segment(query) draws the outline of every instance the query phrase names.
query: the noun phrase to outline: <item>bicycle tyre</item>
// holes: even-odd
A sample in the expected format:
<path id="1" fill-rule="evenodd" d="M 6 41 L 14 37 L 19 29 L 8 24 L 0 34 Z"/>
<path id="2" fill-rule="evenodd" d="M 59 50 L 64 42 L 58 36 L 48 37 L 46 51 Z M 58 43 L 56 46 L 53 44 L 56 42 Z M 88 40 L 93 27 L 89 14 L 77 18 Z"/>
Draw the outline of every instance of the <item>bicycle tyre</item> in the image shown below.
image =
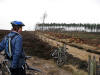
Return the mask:
<path id="1" fill-rule="evenodd" d="M 12 74 L 8 72 L 7 68 L 3 63 L 1 67 L 2 75 L 10 75 Z"/>
<path id="2" fill-rule="evenodd" d="M 65 63 L 65 61 L 63 59 L 59 58 L 58 58 L 56 62 L 59 67 L 63 66 Z"/>
<path id="3" fill-rule="evenodd" d="M 60 53 L 58 58 L 56 62 L 59 67 L 63 66 L 66 62 L 67 60 L 66 55 L 62 53 Z"/>

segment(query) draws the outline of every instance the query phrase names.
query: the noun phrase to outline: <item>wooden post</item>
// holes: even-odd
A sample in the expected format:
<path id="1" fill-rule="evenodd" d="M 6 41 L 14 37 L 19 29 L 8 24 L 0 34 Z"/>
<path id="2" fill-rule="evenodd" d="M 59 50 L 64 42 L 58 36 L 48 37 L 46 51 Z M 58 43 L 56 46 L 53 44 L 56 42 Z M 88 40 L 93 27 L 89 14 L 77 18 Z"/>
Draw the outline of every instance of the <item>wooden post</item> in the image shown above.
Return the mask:
<path id="1" fill-rule="evenodd" d="M 96 75 L 96 59 L 94 55 L 93 58 L 93 75 Z"/>
<path id="2" fill-rule="evenodd" d="M 99 59 L 99 63 L 97 63 L 96 58 L 94 55 L 92 59 L 91 56 L 87 56 L 89 57 L 88 62 L 88 75 L 100 75 L 100 57 Z"/>
<path id="3" fill-rule="evenodd" d="M 88 75 L 90 75 L 90 68 L 91 56 L 89 54 L 88 59 Z"/>
<path id="4" fill-rule="evenodd" d="M 100 59 L 99 57 L 99 62 L 96 66 L 96 75 L 100 75 Z"/>
<path id="5" fill-rule="evenodd" d="M 88 75 L 96 75 L 96 59 L 94 55 L 93 58 L 92 58 L 89 54 L 88 66 Z"/>
<path id="6" fill-rule="evenodd" d="M 93 61 L 91 57 L 90 64 L 90 75 L 93 75 L 94 74 L 93 67 Z"/>

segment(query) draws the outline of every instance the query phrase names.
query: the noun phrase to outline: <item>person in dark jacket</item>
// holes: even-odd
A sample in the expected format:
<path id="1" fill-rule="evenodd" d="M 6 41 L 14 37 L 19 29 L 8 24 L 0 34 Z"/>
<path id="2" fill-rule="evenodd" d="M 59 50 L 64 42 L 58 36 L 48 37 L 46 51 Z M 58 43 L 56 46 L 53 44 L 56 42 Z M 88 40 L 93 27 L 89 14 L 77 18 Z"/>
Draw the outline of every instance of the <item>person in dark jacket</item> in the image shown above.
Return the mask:
<path id="1" fill-rule="evenodd" d="M 11 75 L 26 75 L 25 69 L 24 65 L 25 67 L 25 56 L 24 51 L 22 46 L 23 44 L 22 40 L 22 36 L 21 36 L 20 32 L 22 32 L 22 27 L 25 26 L 22 22 L 18 21 L 13 21 L 11 22 L 12 26 L 12 31 L 6 36 L 5 37 L 1 42 L 0 45 L 0 51 L 6 50 L 5 51 L 6 56 L 10 63 L 10 67 Z M 8 45 L 7 42 L 7 37 L 10 37 L 8 36 L 13 37 L 11 40 L 11 49 L 10 54 L 7 46 Z M 9 57 L 10 55 L 11 57 L 12 58 Z"/>

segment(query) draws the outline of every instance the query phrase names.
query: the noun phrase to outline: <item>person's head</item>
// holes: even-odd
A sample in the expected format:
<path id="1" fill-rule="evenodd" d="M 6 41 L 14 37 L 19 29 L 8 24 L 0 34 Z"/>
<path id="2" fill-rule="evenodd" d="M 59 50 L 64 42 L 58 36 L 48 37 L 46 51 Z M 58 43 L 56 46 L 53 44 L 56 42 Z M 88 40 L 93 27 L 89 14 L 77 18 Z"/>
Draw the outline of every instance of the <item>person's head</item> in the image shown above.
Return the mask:
<path id="1" fill-rule="evenodd" d="M 13 28 L 11 29 L 14 31 L 18 32 L 18 33 L 22 32 L 22 27 L 25 26 L 22 22 L 18 21 L 12 21 L 11 23 Z"/>

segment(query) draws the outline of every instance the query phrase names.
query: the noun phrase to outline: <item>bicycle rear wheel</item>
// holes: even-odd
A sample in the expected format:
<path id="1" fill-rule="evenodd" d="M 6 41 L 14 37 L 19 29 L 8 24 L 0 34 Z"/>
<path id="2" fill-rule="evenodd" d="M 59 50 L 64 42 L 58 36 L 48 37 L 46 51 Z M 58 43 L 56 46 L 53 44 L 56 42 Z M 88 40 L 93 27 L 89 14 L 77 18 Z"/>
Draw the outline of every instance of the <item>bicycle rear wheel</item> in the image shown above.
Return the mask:
<path id="1" fill-rule="evenodd" d="M 65 60 L 62 58 L 58 58 L 56 62 L 59 67 L 63 66 L 65 64 Z"/>
<path id="2" fill-rule="evenodd" d="M 56 62 L 59 67 L 63 66 L 66 62 L 67 60 L 66 55 L 64 54 L 59 54 L 58 58 Z"/>
<path id="3" fill-rule="evenodd" d="M 10 71 L 7 65 L 2 64 L 1 68 L 2 74 L 3 75 L 11 75 Z"/>

